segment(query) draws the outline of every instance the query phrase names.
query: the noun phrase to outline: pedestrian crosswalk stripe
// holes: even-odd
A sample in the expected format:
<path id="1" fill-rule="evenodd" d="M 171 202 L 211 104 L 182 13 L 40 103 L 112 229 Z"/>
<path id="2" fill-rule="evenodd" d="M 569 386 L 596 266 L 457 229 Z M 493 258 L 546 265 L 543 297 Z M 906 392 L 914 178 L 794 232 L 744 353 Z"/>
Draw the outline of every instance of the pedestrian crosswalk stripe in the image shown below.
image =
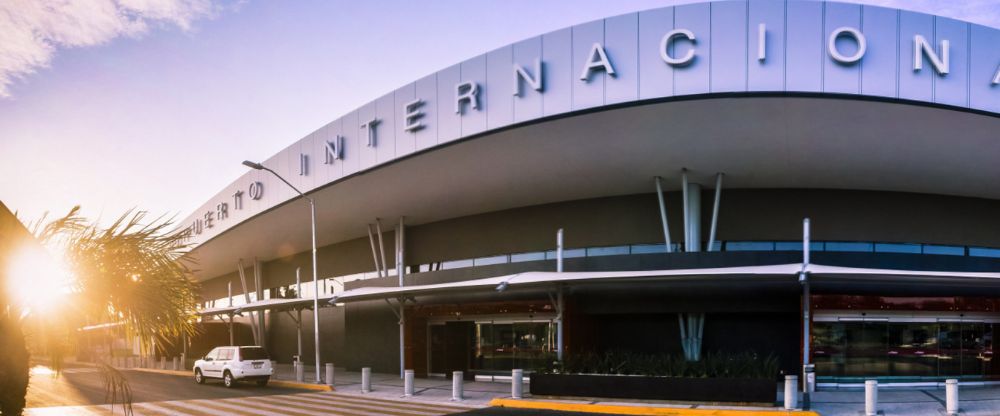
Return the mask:
<path id="1" fill-rule="evenodd" d="M 420 406 L 411 406 L 407 403 L 398 402 L 390 404 L 389 403 L 365 401 L 363 398 L 355 399 L 350 399 L 341 395 L 332 395 L 328 394 L 323 396 L 315 396 L 303 395 L 297 398 L 299 400 L 323 404 L 329 406 L 355 408 L 369 410 L 388 415 L 409 416 L 427 416 L 440 415 L 448 412 L 448 410 L 427 409 Z"/>
<path id="2" fill-rule="evenodd" d="M 381 409 L 363 406 L 346 405 L 339 403 L 326 402 L 314 400 L 303 397 L 296 397 L 294 404 L 283 404 L 285 405 L 303 408 L 309 411 L 332 412 L 349 416 L 417 416 L 417 414 L 392 411 Z M 259 399 L 266 400 L 266 398 L 260 398 Z"/>
<path id="3" fill-rule="evenodd" d="M 443 412 L 455 412 L 466 411 L 475 409 L 475 407 L 449 404 L 428 403 L 410 400 L 405 401 L 384 399 L 370 396 L 362 396 L 332 393 L 309 393 L 300 395 L 301 396 L 320 398 L 330 398 L 335 400 L 358 401 L 362 402 L 366 404 L 384 406 L 401 406 L 410 409 L 415 409 Z"/>
<path id="4" fill-rule="evenodd" d="M 437 416 L 466 411 L 474 407 L 431 403 L 424 403 L 354 395 L 323 392 L 325 393 L 309 393 L 236 397 L 221 399 L 200 399 L 133 403 L 133 411 L 136 416 L 323 416 L 327 415 L 350 416 Z M 122 408 L 118 406 L 112 411 L 108 405 L 90 405 L 86 406 L 69 406 L 26 409 L 25 416 L 72 416 L 113 415 L 122 414 Z"/>

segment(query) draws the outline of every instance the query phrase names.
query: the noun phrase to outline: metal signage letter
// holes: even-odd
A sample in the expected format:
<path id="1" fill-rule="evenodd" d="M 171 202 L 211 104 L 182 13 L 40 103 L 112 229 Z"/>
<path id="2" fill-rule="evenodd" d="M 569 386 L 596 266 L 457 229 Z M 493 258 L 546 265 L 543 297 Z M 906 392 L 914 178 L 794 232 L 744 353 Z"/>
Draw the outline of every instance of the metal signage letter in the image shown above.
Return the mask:
<path id="1" fill-rule="evenodd" d="M 604 70 L 610 76 L 615 76 L 615 71 L 607 56 L 605 49 L 600 43 L 594 43 L 588 55 L 588 59 L 580 76 L 580 81 L 589 82 L 589 76 L 592 70 L 599 68 Z"/>
<path id="2" fill-rule="evenodd" d="M 376 130 L 375 128 L 380 121 L 378 118 L 373 118 L 360 126 L 361 129 L 367 129 L 367 147 L 375 147 L 377 142 L 376 137 Z"/>
<path id="3" fill-rule="evenodd" d="M 543 87 L 543 78 L 542 63 L 539 57 L 534 60 L 534 68 L 535 77 L 532 77 L 523 66 L 515 63 L 513 66 L 513 74 L 514 78 L 513 95 L 521 97 L 521 82 L 522 80 L 528 83 L 534 91 L 541 92 Z"/>
<path id="4" fill-rule="evenodd" d="M 336 135 L 333 141 L 326 141 L 325 146 L 325 157 L 324 164 L 332 164 L 336 160 L 341 160 L 343 155 L 343 137 L 339 135 Z"/>
<path id="5" fill-rule="evenodd" d="M 663 61 L 669 65 L 674 66 L 682 66 L 690 64 L 693 60 L 695 55 L 695 51 L 693 47 L 683 57 L 677 58 L 672 57 L 668 51 L 668 49 L 672 40 L 677 37 L 683 37 L 692 42 L 692 44 L 696 43 L 696 39 L 692 31 L 685 29 L 675 29 L 670 31 L 661 39 L 659 52 Z"/>
<path id="6" fill-rule="evenodd" d="M 456 85 L 455 112 L 457 114 L 463 114 L 462 107 L 462 101 L 468 101 L 471 108 L 478 111 L 479 110 L 478 97 L 479 88 L 477 83 L 471 81 L 467 81 Z"/>
<path id="7" fill-rule="evenodd" d="M 1000 66 L 999 64 L 995 75 L 992 81 L 992 85 L 1000 85 Z"/>
<path id="8" fill-rule="evenodd" d="M 307 176 L 308 174 L 308 161 L 309 157 L 307 154 L 301 153 L 300 154 L 300 164 L 299 175 L 302 176 Z"/>
<path id="9" fill-rule="evenodd" d="M 218 204 L 216 208 L 217 212 L 217 220 L 223 220 L 227 218 L 228 218 L 228 204 L 224 202 Z"/>
<path id="10" fill-rule="evenodd" d="M 935 51 L 932 46 L 923 36 L 918 34 L 914 36 L 913 60 L 913 70 L 916 71 L 922 70 L 923 64 L 922 56 L 925 54 L 932 64 L 936 72 L 941 75 L 945 75 L 949 73 L 949 40 L 944 40 L 940 41 L 941 53 L 940 57 Z"/>
<path id="11" fill-rule="evenodd" d="M 234 209 L 239 210 L 243 208 L 242 200 L 243 192 L 242 190 L 237 190 L 233 195 L 232 194 L 233 198 Z"/>
<path id="12" fill-rule="evenodd" d="M 766 28 L 766 24 L 760 23 L 758 27 L 758 61 L 762 62 L 766 60 L 766 41 L 767 37 Z"/>
<path id="13" fill-rule="evenodd" d="M 864 55 L 867 49 L 867 44 L 865 36 L 856 28 L 848 27 L 841 27 L 834 30 L 830 35 L 828 41 L 828 53 L 837 62 L 843 64 L 852 64 L 858 62 Z M 857 50 L 852 56 L 846 56 L 841 54 L 836 45 L 838 38 L 842 36 L 848 36 L 853 38 L 857 45 Z"/>
<path id="14" fill-rule="evenodd" d="M 411 132 L 424 128 L 422 122 L 418 120 L 425 114 L 418 109 L 424 104 L 423 99 L 417 99 L 404 105 L 404 131 Z"/>
<path id="15" fill-rule="evenodd" d="M 249 188 L 249 195 L 252 200 L 257 200 L 261 199 L 263 191 L 263 184 L 260 182 L 254 181 L 256 182 L 252 182 Z"/>

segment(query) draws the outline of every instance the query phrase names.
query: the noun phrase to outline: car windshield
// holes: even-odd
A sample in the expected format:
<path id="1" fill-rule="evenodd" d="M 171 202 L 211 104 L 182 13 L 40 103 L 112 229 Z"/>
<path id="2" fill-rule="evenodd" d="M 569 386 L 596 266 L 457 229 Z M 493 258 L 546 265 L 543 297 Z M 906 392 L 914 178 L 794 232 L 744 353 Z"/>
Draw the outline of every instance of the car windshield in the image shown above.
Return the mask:
<path id="1" fill-rule="evenodd" d="M 240 358 L 243 360 L 261 360 L 269 358 L 268 354 L 264 348 L 258 347 L 240 347 Z"/>

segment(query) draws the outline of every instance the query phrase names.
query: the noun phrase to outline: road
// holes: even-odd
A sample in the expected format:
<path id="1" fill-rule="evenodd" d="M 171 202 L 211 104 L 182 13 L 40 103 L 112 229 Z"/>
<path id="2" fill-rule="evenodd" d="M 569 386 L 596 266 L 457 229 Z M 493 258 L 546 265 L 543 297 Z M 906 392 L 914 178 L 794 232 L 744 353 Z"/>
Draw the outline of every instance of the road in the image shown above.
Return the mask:
<path id="1" fill-rule="evenodd" d="M 302 390 L 270 386 L 262 388 L 248 382 L 229 390 L 216 381 L 210 381 L 205 385 L 197 385 L 192 378 L 133 370 L 122 370 L 123 375 L 129 382 L 133 397 L 133 410 L 135 415 L 162 416 L 166 415 L 195 416 L 211 415 L 304 416 L 338 415 L 351 416 L 432 416 L 459 413 L 470 408 L 445 405 L 404 402 L 328 392 L 306 392 Z M 26 415 L 94 415 L 123 414 L 122 406 L 116 406 L 112 411 L 105 401 L 105 388 L 103 376 L 95 367 L 69 365 L 61 374 L 55 374 L 45 366 L 33 366 L 28 393 Z"/>

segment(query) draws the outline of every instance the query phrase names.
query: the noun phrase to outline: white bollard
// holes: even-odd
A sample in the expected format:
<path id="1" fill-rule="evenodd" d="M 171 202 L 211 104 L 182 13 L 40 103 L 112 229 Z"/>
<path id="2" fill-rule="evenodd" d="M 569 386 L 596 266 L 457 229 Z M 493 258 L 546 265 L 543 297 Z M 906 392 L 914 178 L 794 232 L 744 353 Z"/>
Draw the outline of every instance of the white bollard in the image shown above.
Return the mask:
<path id="1" fill-rule="evenodd" d="M 186 370 L 188 369 L 186 363 L 186 353 L 181 353 L 180 358 L 180 362 L 181 370 L 187 371 Z"/>
<path id="2" fill-rule="evenodd" d="M 523 369 L 512 369 L 511 388 L 511 397 L 514 399 L 521 399 L 523 395 Z"/>
<path id="3" fill-rule="evenodd" d="M 180 369 L 179 366 L 179 357 L 173 357 L 172 360 L 172 368 L 174 371 L 178 371 Z"/>
<path id="4" fill-rule="evenodd" d="M 294 362 L 294 366 L 295 378 L 297 382 L 304 382 L 304 367 L 303 363 L 299 362 Z"/>
<path id="5" fill-rule="evenodd" d="M 160 359 L 160 369 L 162 370 L 166 370 L 166 358 L 165 356 L 161 356 Z"/>
<path id="6" fill-rule="evenodd" d="M 368 393 L 372 391 L 371 384 L 371 367 L 363 367 L 362 370 L 362 393 Z"/>
<path id="7" fill-rule="evenodd" d="M 462 401 L 464 398 L 464 386 L 463 382 L 464 380 L 462 371 L 454 371 L 452 379 L 453 383 L 452 401 Z"/>
<path id="8" fill-rule="evenodd" d="M 414 370 L 404 370 L 404 397 L 412 397 L 414 394 Z"/>
<path id="9" fill-rule="evenodd" d="M 784 404 L 784 408 L 787 410 L 792 410 L 798 407 L 797 387 L 798 383 L 798 375 L 785 375 Z"/>
<path id="10" fill-rule="evenodd" d="M 865 416 L 877 416 L 878 412 L 878 384 L 877 380 L 865 380 Z"/>
<path id="11" fill-rule="evenodd" d="M 946 411 L 948 415 L 957 415 L 959 412 L 959 388 L 957 379 L 946 379 Z"/>
<path id="12" fill-rule="evenodd" d="M 335 375 L 334 363 L 325 363 L 326 377 L 326 385 L 334 385 Z"/>

